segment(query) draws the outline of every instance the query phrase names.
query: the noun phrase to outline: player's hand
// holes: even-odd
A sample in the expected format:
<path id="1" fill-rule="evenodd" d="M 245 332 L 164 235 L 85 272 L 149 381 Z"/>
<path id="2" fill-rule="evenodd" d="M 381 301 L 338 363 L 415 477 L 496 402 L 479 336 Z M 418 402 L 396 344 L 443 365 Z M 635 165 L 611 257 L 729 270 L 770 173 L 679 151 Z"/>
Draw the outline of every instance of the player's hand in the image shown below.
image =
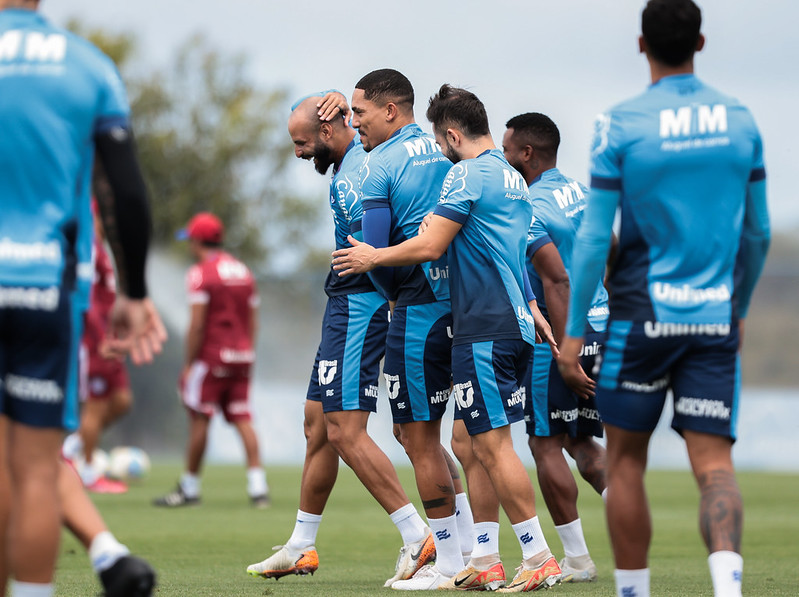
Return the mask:
<path id="1" fill-rule="evenodd" d="M 433 217 L 433 212 L 429 212 L 424 218 L 420 225 L 418 230 L 418 234 L 422 234 L 428 227 Z"/>
<path id="2" fill-rule="evenodd" d="M 587 399 L 595 395 L 596 382 L 587 375 L 581 365 L 578 358 L 577 369 L 570 369 L 570 376 L 568 380 L 564 375 L 564 381 L 575 394 L 584 399 Z M 561 351 L 561 356 L 558 360 L 558 365 L 560 370 L 560 359 L 564 355 Z"/>
<path id="3" fill-rule="evenodd" d="M 549 323 L 540 311 L 537 305 L 537 301 L 533 300 L 529 304 L 531 312 L 533 317 L 536 334 L 536 343 L 544 342 L 548 342 L 553 357 L 557 359 L 559 355 L 558 346 Z"/>
<path id="4" fill-rule="evenodd" d="M 344 118 L 346 122 L 349 118 L 350 110 L 345 96 L 339 92 L 331 91 L 326 94 L 317 104 L 319 118 L 323 121 L 329 121 L 338 116 Z"/>
<path id="5" fill-rule="evenodd" d="M 149 298 L 139 300 L 130 298 L 120 293 L 117 297 L 111 315 L 109 344 L 114 351 L 126 350 L 130 354 L 132 362 L 137 365 L 152 362 L 154 355 L 160 353 L 163 345 L 167 338 L 166 330 L 154 305 Z"/>
<path id="6" fill-rule="evenodd" d="M 332 254 L 333 269 L 338 272 L 339 277 L 358 273 L 364 273 L 370 271 L 376 267 L 376 249 L 370 245 L 358 241 L 350 235 L 348 239 L 352 247 L 335 251 Z"/>
<path id="7" fill-rule="evenodd" d="M 560 355 L 557 359 L 557 363 L 560 374 L 567 385 L 583 397 L 587 398 L 588 396 L 582 394 L 575 388 L 585 387 L 586 385 L 584 378 L 588 378 L 585 373 L 580 364 L 579 355 L 583 345 L 583 339 L 566 336 L 563 340 L 561 348 Z M 589 395 L 594 395 L 595 385 L 591 379 Z"/>
<path id="8" fill-rule="evenodd" d="M 112 340 L 107 337 L 103 337 L 98 347 L 98 353 L 101 358 L 108 360 L 115 360 L 122 361 L 127 354 L 127 350 L 120 350 L 120 347 Z"/>

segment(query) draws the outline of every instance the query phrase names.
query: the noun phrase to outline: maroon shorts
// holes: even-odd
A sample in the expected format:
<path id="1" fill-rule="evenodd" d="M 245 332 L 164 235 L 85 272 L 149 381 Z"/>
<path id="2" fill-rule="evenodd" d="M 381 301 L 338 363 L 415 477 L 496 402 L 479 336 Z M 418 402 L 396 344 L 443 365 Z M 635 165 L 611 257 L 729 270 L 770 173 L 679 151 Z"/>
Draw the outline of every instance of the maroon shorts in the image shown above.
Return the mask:
<path id="1" fill-rule="evenodd" d="M 130 384 L 125 362 L 114 359 L 105 359 L 99 356 L 90 356 L 87 383 L 88 395 L 88 400 L 108 400 L 115 392 L 129 390 Z"/>
<path id="2" fill-rule="evenodd" d="M 232 423 L 252 420 L 248 399 L 250 382 L 250 365 L 222 366 L 210 365 L 202 361 L 194 361 L 182 383 L 181 394 L 183 404 L 190 410 L 211 417 L 217 410 L 221 410 L 226 420 Z"/>

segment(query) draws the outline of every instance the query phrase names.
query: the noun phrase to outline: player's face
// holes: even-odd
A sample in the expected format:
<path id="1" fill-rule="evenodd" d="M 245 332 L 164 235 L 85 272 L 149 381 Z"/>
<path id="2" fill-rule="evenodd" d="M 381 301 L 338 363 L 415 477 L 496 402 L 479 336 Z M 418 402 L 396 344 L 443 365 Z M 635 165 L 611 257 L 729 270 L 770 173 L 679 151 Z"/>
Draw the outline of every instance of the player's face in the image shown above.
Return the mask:
<path id="1" fill-rule="evenodd" d="M 434 134 L 436 141 L 445 157 L 447 157 L 452 163 L 458 163 L 462 158 L 458 155 L 446 136 L 446 132 L 441 132 L 434 126 Z"/>
<path id="2" fill-rule="evenodd" d="M 323 143 L 319 138 L 318 132 L 315 133 L 311 126 L 303 126 L 302 123 L 291 122 L 289 126 L 289 131 L 294 145 L 296 157 L 307 160 L 313 160 L 315 169 L 321 174 L 325 174 L 334 162 L 330 148 Z"/>
<path id="3" fill-rule="evenodd" d="M 522 152 L 522 147 L 513 138 L 514 128 L 507 128 L 503 137 L 503 151 L 505 158 L 511 166 L 520 171 L 523 165 Z"/>
<path id="4" fill-rule="evenodd" d="M 353 93 L 351 107 L 353 113 L 352 126 L 358 130 L 363 147 L 368 152 L 378 145 L 387 140 L 390 131 L 385 118 L 385 106 L 381 106 L 370 100 L 365 99 L 364 91 L 356 88 Z"/>

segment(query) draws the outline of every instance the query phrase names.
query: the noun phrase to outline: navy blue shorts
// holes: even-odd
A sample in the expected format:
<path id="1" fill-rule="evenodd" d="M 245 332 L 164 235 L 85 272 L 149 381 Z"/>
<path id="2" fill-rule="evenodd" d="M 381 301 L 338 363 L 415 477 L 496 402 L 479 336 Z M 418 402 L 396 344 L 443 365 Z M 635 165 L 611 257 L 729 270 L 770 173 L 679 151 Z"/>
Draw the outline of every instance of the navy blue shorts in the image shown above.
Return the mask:
<path id="1" fill-rule="evenodd" d="M 525 396 L 524 375 L 528 367 L 532 346 L 520 339 L 476 342 L 454 345 L 452 352 L 453 374 L 453 397 L 469 434 L 473 435 L 505 426 L 523 419 L 523 407 Z"/>
<path id="2" fill-rule="evenodd" d="M 78 425 L 78 410 L 79 352 L 83 315 L 79 306 L 75 305 L 69 293 L 57 288 L 20 288 L 0 287 L 0 348 L 0 411 L 12 421 L 39 428 L 75 429 Z"/>
<path id="3" fill-rule="evenodd" d="M 384 356 L 388 323 L 388 303 L 378 292 L 368 292 L 330 297 L 327 302 L 322 325 L 322 337 L 315 360 L 307 395 L 307 399 L 322 402 L 324 412 L 334 412 L 352 410 L 376 411 L 380 361 Z"/>
<path id="4" fill-rule="evenodd" d="M 527 434 L 531 436 L 548 437 L 564 434 L 574 437 L 587 435 L 591 436 L 602 437 L 603 429 L 594 397 L 586 399 L 580 397 L 571 390 L 562 379 L 548 343 L 537 343 L 534 348 L 525 380 L 526 391 L 525 418 Z M 592 332 L 585 334 L 585 341 L 580 358 L 581 364 L 586 374 L 595 379 L 596 375 L 592 373 L 604 339 L 604 332 Z"/>
<path id="5" fill-rule="evenodd" d="M 384 371 L 394 423 L 441 420 L 444 414 L 449 396 L 451 383 L 452 319 L 450 302 L 446 300 L 420 305 L 395 307 L 387 337 Z"/>
<path id="6" fill-rule="evenodd" d="M 666 398 L 667 390 L 671 389 L 674 397 L 672 427 L 679 432 L 685 430 L 707 433 L 735 439 L 740 390 L 739 333 L 738 324 L 697 326 L 645 322 L 611 321 L 603 352 L 597 391 L 597 403 L 603 422 L 632 431 L 653 431 L 659 421 Z"/>

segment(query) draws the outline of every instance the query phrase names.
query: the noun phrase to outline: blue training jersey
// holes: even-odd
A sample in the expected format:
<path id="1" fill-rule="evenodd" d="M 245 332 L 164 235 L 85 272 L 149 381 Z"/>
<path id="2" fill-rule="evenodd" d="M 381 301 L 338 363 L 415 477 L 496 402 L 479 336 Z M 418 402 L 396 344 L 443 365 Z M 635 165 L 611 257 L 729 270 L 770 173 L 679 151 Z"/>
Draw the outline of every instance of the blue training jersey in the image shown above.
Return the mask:
<path id="1" fill-rule="evenodd" d="M 540 310 L 548 318 L 542 282 L 532 263 L 533 255 L 542 247 L 551 242 L 557 249 L 567 273 L 571 278 L 571 264 L 574 241 L 586 207 L 588 191 L 586 187 L 575 180 L 564 176 L 556 167 L 545 171 L 532 182 L 529 188 L 533 209 L 533 218 L 528 234 L 527 257 L 527 269 L 531 284 Z M 588 314 L 588 321 L 594 331 L 601 332 L 605 330 L 608 313 L 608 295 L 601 279 L 597 283 Z"/>
<path id="2" fill-rule="evenodd" d="M 329 200 L 334 222 L 336 249 L 348 248 L 350 245 L 346 237 L 351 234 L 361 240 L 361 223 L 363 211 L 359 193 L 359 173 L 366 154 L 357 134 L 347 148 L 346 152 L 340 163 L 335 165 L 330 184 Z M 358 274 L 341 277 L 332 270 L 332 264 L 325 283 L 325 291 L 328 296 L 333 296 L 374 291 L 375 288 L 367 274 Z"/>
<path id="3" fill-rule="evenodd" d="M 128 127 L 129 107 L 124 86 L 112 62 L 89 42 L 63 29 L 55 27 L 35 11 L 23 9 L 0 10 L 0 193 L 4 212 L 0 220 L 0 284 L 7 286 L 56 287 L 64 285 L 70 290 L 77 277 L 78 303 L 87 307 L 92 274 L 91 257 L 93 230 L 90 208 L 91 174 L 94 157 L 94 135 L 119 127 Z"/>
<path id="4" fill-rule="evenodd" d="M 360 174 L 361 198 L 364 210 L 380 207 L 388 207 L 391 212 L 391 220 L 389 245 L 393 246 L 417 235 L 419 226 L 426 215 L 435 209 L 442 183 L 452 164 L 441 152 L 434 138 L 414 123 L 400 128 L 386 141 L 375 147 L 368 153 Z M 388 296 L 396 296 L 398 306 L 429 303 L 449 299 L 447 259 L 445 255 L 438 260 L 413 266 L 393 267 L 392 288 L 385 289 Z"/>
<path id="5" fill-rule="evenodd" d="M 649 87 L 645 93 L 616 107 L 598 119 L 593 151 L 591 189 L 618 193 L 621 210 L 621 225 L 618 256 L 610 275 L 610 310 L 612 319 L 669 323 L 729 326 L 735 314 L 736 264 L 743 232 L 749 185 L 765 179 L 761 137 L 748 109 L 689 74 L 666 77 Z M 759 214 L 765 213 L 765 192 L 754 207 Z M 605 205 L 604 210 L 616 209 L 614 205 Z M 587 215 L 583 229 L 590 223 Z"/>
<path id="6" fill-rule="evenodd" d="M 532 215 L 532 208 L 526 183 L 521 175 L 507 163 L 501 150 L 495 149 L 481 153 L 477 158 L 462 161 L 452 166 L 444 182 L 435 213 L 463 225 L 448 248 L 453 322 L 453 344 L 502 339 L 522 339 L 531 344 L 535 343 L 535 332 L 532 317 L 525 294 L 524 274 L 527 234 Z"/>

